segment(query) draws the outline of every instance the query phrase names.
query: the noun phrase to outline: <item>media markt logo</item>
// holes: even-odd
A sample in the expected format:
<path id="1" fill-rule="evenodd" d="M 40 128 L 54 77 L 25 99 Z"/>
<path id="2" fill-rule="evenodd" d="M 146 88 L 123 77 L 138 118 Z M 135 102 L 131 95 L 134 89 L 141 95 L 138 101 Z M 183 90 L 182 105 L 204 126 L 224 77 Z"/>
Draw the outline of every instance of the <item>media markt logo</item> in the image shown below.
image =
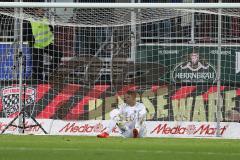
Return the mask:
<path id="1" fill-rule="evenodd" d="M 199 55 L 198 53 L 191 53 L 189 56 L 189 61 L 185 62 L 182 62 L 175 67 L 172 73 L 172 80 L 175 82 L 214 82 L 216 79 L 216 71 L 215 69 L 210 63 L 203 61 L 200 60 Z"/>

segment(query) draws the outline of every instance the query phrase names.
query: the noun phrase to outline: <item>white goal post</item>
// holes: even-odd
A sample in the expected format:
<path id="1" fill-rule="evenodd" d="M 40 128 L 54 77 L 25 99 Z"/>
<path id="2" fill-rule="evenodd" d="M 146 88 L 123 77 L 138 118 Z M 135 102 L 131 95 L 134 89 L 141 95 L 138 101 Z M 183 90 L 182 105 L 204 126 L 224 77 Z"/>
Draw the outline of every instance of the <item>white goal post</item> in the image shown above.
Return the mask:
<path id="1" fill-rule="evenodd" d="M 52 8 L 134 8 L 138 9 L 145 8 L 167 8 L 184 9 L 203 8 L 226 8 L 224 9 L 231 8 L 240 8 L 240 3 L 50 3 L 30 2 L 2 2 L 0 7 L 6 7 L 25 8 Z"/>

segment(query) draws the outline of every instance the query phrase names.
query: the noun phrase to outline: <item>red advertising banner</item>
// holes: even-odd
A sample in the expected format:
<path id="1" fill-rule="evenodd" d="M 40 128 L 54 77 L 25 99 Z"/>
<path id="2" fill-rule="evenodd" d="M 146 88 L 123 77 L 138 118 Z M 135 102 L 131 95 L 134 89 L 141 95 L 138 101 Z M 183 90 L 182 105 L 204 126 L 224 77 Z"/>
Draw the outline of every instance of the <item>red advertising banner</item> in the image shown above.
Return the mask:
<path id="1" fill-rule="evenodd" d="M 48 84 L 41 84 L 36 86 L 26 86 L 28 92 L 25 98 L 28 109 L 34 117 L 41 119 L 51 119 L 74 120 L 89 120 L 100 119 L 105 120 L 109 119 L 109 112 L 123 102 L 123 94 L 128 90 L 136 90 L 138 93 L 137 100 L 142 102 L 146 107 L 148 112 L 147 116 L 147 120 L 158 121 L 187 121 L 210 122 L 216 122 L 217 100 L 217 86 L 161 86 L 153 85 L 141 90 L 139 86 L 133 85 L 125 85 L 116 92 L 111 92 L 111 85 L 96 85 L 90 88 L 87 88 L 81 85 L 75 84 L 67 84 L 61 88 L 56 88 L 52 85 Z M 240 119 L 238 115 L 240 110 L 240 88 L 237 88 L 229 86 L 221 86 L 221 100 L 220 98 L 222 114 L 220 115 L 221 121 L 231 121 L 238 122 Z M 10 112 L 17 112 L 19 98 L 18 97 L 19 91 L 14 89 L 16 85 L 4 87 L 1 88 L 0 116 L 4 118 L 12 114 Z"/>

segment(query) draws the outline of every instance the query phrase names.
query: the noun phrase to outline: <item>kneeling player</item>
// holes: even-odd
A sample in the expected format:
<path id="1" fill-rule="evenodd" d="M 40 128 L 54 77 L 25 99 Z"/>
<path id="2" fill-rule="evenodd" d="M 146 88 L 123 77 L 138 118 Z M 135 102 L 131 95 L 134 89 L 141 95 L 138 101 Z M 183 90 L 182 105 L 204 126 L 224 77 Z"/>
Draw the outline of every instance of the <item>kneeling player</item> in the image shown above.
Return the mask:
<path id="1" fill-rule="evenodd" d="M 110 112 L 110 117 L 111 119 L 106 131 L 98 135 L 97 136 L 97 137 L 102 138 L 107 138 L 112 131 L 113 128 L 117 126 L 119 129 L 122 136 L 127 137 L 131 137 L 136 138 L 145 136 L 146 132 L 145 120 L 146 118 L 146 108 L 143 103 L 136 102 L 136 92 L 134 91 L 129 91 L 124 95 L 124 99 L 125 103 L 124 103 L 117 108 L 119 109 L 115 109 Z"/>

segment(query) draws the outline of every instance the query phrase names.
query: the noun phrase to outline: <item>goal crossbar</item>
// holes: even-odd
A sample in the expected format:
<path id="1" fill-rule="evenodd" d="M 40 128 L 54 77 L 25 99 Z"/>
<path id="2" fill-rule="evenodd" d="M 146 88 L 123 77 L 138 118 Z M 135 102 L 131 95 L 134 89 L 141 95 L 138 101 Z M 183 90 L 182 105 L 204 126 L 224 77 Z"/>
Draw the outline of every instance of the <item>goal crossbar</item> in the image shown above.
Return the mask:
<path id="1" fill-rule="evenodd" d="M 170 8 L 181 9 L 200 8 L 226 8 L 224 9 L 231 8 L 240 8 L 240 3 L 52 3 L 32 2 L 1 2 L 0 8 L 13 8 L 11 7 L 18 8 L 139 8 L 137 9 L 146 8 Z"/>

